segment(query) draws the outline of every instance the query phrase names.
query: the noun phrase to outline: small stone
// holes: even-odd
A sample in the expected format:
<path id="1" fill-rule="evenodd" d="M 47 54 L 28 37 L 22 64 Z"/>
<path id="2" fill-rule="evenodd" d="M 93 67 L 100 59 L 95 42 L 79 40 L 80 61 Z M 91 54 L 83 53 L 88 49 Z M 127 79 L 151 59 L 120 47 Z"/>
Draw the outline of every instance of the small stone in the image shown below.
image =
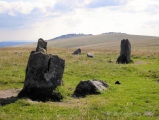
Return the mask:
<path id="1" fill-rule="evenodd" d="M 118 81 L 116 81 L 115 84 L 122 84 Z"/>
<path id="2" fill-rule="evenodd" d="M 79 48 L 71 54 L 76 55 L 82 54 L 81 53 L 81 49 Z"/>
<path id="3" fill-rule="evenodd" d="M 87 57 L 94 58 L 94 54 L 90 53 L 87 53 Z"/>

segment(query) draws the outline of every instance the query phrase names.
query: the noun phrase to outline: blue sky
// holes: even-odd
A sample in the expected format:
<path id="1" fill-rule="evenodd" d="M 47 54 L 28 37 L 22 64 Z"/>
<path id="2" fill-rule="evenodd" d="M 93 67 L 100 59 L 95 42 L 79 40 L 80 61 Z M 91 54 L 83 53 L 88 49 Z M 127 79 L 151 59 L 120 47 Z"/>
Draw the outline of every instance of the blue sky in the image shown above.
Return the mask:
<path id="1" fill-rule="evenodd" d="M 121 32 L 130 34 L 145 35 L 155 36 L 159 36 L 159 0 L 53 0 L 0 0 L 0 41 L 15 40 L 29 40 L 36 41 L 40 38 L 47 40 L 56 37 L 60 35 L 71 33 L 99 34 L 107 32 Z"/>

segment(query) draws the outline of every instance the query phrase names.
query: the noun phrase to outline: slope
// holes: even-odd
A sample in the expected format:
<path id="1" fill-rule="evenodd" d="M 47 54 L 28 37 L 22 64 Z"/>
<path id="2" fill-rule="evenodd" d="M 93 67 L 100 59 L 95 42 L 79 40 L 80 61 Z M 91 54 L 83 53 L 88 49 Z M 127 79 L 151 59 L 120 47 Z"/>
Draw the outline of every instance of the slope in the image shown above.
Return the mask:
<path id="1" fill-rule="evenodd" d="M 150 36 L 132 35 L 121 33 L 112 33 L 110 34 L 102 34 L 98 35 L 86 36 L 76 37 L 63 39 L 55 40 L 48 40 L 48 48 L 82 48 L 86 48 L 93 49 L 91 48 L 100 49 L 119 49 L 120 47 L 120 43 L 122 39 L 129 39 L 130 42 L 132 46 L 132 49 L 148 49 L 157 50 L 159 47 L 159 37 Z M 36 43 L 32 44 L 22 46 L 24 47 L 36 47 Z"/>

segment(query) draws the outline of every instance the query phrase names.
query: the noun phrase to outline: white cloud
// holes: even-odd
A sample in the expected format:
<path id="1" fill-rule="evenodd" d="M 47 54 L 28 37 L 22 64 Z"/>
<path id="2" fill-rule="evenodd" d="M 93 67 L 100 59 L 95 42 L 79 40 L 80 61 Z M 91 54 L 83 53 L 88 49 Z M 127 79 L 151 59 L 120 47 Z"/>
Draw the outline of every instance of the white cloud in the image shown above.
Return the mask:
<path id="1" fill-rule="evenodd" d="M 52 8 L 53 8 L 56 2 L 53 2 L 49 0 L 42 1 L 42 0 L 40 2 L 34 1 L 36 2 L 26 1 L 20 1 L 12 2 L 0 1 L 0 13 L 8 13 L 10 15 L 14 15 L 14 16 L 18 14 L 18 13 L 25 14 L 29 14 L 35 9 L 39 10 L 39 12 L 43 12 L 43 13 L 47 12 L 47 9 Z"/>
<path id="2" fill-rule="evenodd" d="M 0 13 L 8 13 L 10 15 L 15 16 L 16 14 L 16 12 L 25 14 L 30 13 L 33 8 L 32 4 L 29 2 L 24 2 L 26 3 L 19 1 L 20 2 L 15 2 L 9 3 L 4 1 L 0 1 Z"/>
<path id="3" fill-rule="evenodd" d="M 103 6 L 99 8 L 87 8 L 87 5 L 96 0 L 72 0 L 68 1 L 64 0 L 56 0 L 56 2 L 52 2 L 51 0 L 35 0 L 31 2 L 32 1 L 24 2 L 26 1 L 16 2 L 8 2 L 0 1 L 0 13 L 6 14 L 5 13 L 9 14 L 13 16 L 17 16 L 21 17 L 23 14 L 23 18 L 27 18 L 27 20 L 24 20 L 23 25 L 20 24 L 20 27 L 18 27 L 13 31 L 10 29 L 7 30 L 10 35 L 6 34 L 7 32 L 2 29 L 1 30 L 4 36 L 0 35 L 0 39 L 31 39 L 36 40 L 41 37 L 45 39 L 50 39 L 59 35 L 70 33 L 86 33 L 99 34 L 105 32 L 112 32 L 110 31 L 119 32 L 123 32 L 133 34 L 154 35 L 159 36 L 159 33 L 156 31 L 159 31 L 159 0 L 120 0 L 121 5 L 115 6 Z M 18 21 L 19 18 L 15 19 Z"/>
<path id="4" fill-rule="evenodd" d="M 155 8 L 155 10 L 159 9 L 159 1 L 157 0 L 127 0 L 126 9 L 124 10 L 131 11 L 132 10 L 134 12 L 148 12 L 147 10 L 150 10 L 149 12 L 154 12 L 153 11 Z M 151 8 L 153 8 L 153 10 L 151 11 Z"/>

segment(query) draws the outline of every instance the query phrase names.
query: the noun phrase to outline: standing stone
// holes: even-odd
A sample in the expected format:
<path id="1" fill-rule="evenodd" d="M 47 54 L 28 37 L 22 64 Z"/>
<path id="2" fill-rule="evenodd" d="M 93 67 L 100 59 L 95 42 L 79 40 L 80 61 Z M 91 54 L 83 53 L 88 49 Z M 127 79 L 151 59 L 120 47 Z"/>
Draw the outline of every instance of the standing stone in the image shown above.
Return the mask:
<path id="1" fill-rule="evenodd" d="M 117 60 L 117 63 L 123 63 L 121 64 L 127 63 L 127 64 L 131 62 L 131 45 L 128 39 L 124 39 L 121 41 L 121 45 L 120 48 L 121 46 L 120 55 Z"/>
<path id="2" fill-rule="evenodd" d="M 37 48 L 36 47 L 36 52 L 41 52 L 46 53 L 47 49 L 47 41 L 44 41 L 41 37 L 38 41 Z"/>
<path id="3" fill-rule="evenodd" d="M 78 49 L 71 54 L 76 55 L 82 54 L 81 53 L 81 49 L 80 48 Z"/>
<path id="4" fill-rule="evenodd" d="M 95 80 L 80 81 L 80 82 L 76 87 L 75 91 L 74 92 L 74 97 L 85 97 L 86 95 L 95 94 L 99 94 L 103 91 L 106 90 L 106 89 L 108 86 L 106 82 L 99 80 L 93 79 Z"/>
<path id="5" fill-rule="evenodd" d="M 29 58 L 26 70 L 26 74 L 23 88 L 18 95 L 18 97 L 27 97 L 32 99 L 33 100 L 46 101 L 50 99 L 54 99 L 53 92 L 53 91 L 57 86 L 61 85 L 62 79 L 63 74 L 65 65 L 65 61 L 57 56 L 57 55 L 46 54 L 42 51 L 36 52 L 38 51 L 32 51 Z M 38 44 L 37 49 L 39 48 L 41 49 Z M 39 42 L 38 43 L 39 45 Z M 45 47 L 46 49 L 46 46 Z"/>

